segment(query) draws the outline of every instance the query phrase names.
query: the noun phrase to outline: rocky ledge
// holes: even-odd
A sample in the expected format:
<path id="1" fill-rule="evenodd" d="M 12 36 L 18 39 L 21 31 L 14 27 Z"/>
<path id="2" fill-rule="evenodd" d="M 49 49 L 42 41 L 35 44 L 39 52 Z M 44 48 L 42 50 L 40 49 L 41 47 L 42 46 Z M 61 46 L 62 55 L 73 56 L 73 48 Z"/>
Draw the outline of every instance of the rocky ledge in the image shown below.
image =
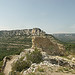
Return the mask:
<path id="1" fill-rule="evenodd" d="M 29 68 L 24 70 L 24 69 L 18 74 L 25 75 L 29 75 L 33 74 L 38 75 L 39 74 L 40 75 L 44 74 L 42 75 L 50 75 L 52 72 L 56 74 L 56 75 L 60 75 L 62 73 L 67 73 L 68 71 L 68 74 L 63 74 L 66 75 L 74 75 L 75 73 L 74 69 L 75 71 L 75 61 L 73 60 L 69 60 L 69 59 L 58 56 L 53 56 L 49 55 L 45 52 L 41 51 L 42 56 L 43 60 L 42 62 L 38 64 L 34 63 L 32 63 L 32 64 Z M 23 61 L 26 61 L 26 54 L 34 51 L 34 49 L 25 49 L 24 51 L 20 53 L 21 54 L 13 58 L 13 56 L 10 57 L 12 57 L 11 60 L 7 60 L 7 62 L 6 64 L 5 62 L 5 67 L 4 71 L 6 70 L 6 66 L 11 66 L 11 69 L 10 67 L 11 70 L 8 70 L 8 72 L 8 73 L 7 73 L 3 72 L 6 74 L 4 75 L 8 75 L 9 72 L 10 73 L 12 70 L 12 67 L 11 65 L 15 62 L 19 60 L 19 59 L 23 57 Z M 10 64 L 9 65 L 7 64 L 9 61 L 9 64 L 12 60 L 14 61 Z M 17 74 L 17 71 L 16 72 Z"/>

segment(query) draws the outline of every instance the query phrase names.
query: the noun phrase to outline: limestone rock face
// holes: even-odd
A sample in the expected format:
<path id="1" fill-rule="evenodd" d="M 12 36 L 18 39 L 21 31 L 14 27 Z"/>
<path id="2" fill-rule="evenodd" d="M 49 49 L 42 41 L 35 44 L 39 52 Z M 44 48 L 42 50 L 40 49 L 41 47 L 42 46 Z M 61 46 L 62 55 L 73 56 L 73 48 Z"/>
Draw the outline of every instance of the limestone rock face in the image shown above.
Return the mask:
<path id="1" fill-rule="evenodd" d="M 49 54 L 54 55 L 63 55 L 64 53 L 64 46 L 63 45 L 53 41 L 55 40 L 53 39 L 48 38 L 50 37 L 44 36 L 36 36 L 32 38 L 32 48 L 38 47 L 36 48 L 43 48 L 41 49 Z"/>
<path id="2" fill-rule="evenodd" d="M 41 35 L 45 35 L 45 32 L 38 28 L 32 28 L 34 29 L 29 29 L 17 30 L 4 31 L 0 31 L 0 37 L 3 36 L 12 36 L 17 35 L 15 36 L 20 35 L 36 35 L 34 36 L 38 35 L 37 36 Z"/>
<path id="3" fill-rule="evenodd" d="M 38 28 L 33 28 L 32 31 L 32 35 L 45 35 L 45 32 Z"/>

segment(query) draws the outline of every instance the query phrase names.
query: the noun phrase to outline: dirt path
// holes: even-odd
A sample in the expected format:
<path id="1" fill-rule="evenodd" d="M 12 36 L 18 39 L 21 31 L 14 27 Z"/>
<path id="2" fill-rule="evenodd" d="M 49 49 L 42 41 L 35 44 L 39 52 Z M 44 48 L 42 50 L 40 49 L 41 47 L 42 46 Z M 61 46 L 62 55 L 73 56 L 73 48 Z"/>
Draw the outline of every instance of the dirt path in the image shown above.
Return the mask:
<path id="1" fill-rule="evenodd" d="M 8 61 L 7 62 L 5 67 L 4 72 L 5 75 L 9 75 L 9 73 L 11 70 L 11 65 L 14 61 L 15 60 L 18 58 L 18 55 L 14 55 L 16 56 L 12 56 L 12 59 Z"/>

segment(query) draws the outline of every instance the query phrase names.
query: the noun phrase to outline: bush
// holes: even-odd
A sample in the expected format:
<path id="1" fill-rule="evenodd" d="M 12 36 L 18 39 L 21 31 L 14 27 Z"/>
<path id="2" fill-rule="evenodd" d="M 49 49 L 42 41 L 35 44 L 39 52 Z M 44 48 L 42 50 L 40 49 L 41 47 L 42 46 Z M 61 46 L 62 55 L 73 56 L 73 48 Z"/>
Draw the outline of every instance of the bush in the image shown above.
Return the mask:
<path id="1" fill-rule="evenodd" d="M 9 72 L 9 75 L 21 75 L 20 72 L 16 72 L 13 71 Z"/>
<path id="2" fill-rule="evenodd" d="M 3 62 L 4 61 L 0 61 L 0 68 L 2 68 Z"/>
<path id="3" fill-rule="evenodd" d="M 40 72 L 44 72 L 44 68 L 40 67 L 39 66 L 37 70 Z"/>
<path id="4" fill-rule="evenodd" d="M 12 64 L 12 70 L 14 71 L 18 71 L 21 72 L 24 68 L 26 70 L 27 69 L 31 66 L 31 62 L 34 63 L 40 63 L 42 60 L 42 55 L 40 51 L 36 49 L 34 49 L 36 50 L 31 53 L 29 53 L 26 55 L 27 59 L 26 61 L 23 61 L 24 57 L 21 58 L 16 62 Z"/>
<path id="5" fill-rule="evenodd" d="M 40 51 L 37 49 L 36 49 L 31 53 L 26 55 L 27 59 L 28 60 L 29 60 L 33 63 L 40 63 L 43 59 L 42 60 L 42 55 Z"/>
<path id="6" fill-rule="evenodd" d="M 2 72 L 0 72 L 0 75 L 4 75 L 4 73 Z"/>
<path id="7" fill-rule="evenodd" d="M 15 63 L 13 63 L 12 68 L 13 71 L 19 71 L 20 72 L 24 69 L 26 69 L 30 67 L 31 66 L 31 62 L 29 61 L 21 61 L 19 60 Z"/>
<path id="8" fill-rule="evenodd" d="M 28 75 L 36 75 L 35 71 L 34 73 L 32 72 L 27 74 Z"/>

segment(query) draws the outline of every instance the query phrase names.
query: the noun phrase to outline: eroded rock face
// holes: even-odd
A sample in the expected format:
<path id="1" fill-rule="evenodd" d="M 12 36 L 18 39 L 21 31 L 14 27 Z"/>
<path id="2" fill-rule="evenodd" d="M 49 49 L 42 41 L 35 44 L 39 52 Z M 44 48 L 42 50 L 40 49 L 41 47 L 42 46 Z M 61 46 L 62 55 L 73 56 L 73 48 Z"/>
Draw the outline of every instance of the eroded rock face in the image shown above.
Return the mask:
<path id="1" fill-rule="evenodd" d="M 65 67 L 69 67 L 73 69 L 75 69 L 75 62 L 72 62 L 72 60 L 69 60 L 69 59 L 58 56 L 52 56 L 47 54 L 46 52 L 42 51 L 41 52 L 43 59 L 44 60 L 40 63 L 39 64 L 33 63 L 31 64 L 33 65 L 29 66 L 31 67 L 26 70 L 22 70 L 20 73 L 23 75 L 28 75 L 26 74 L 33 72 L 31 73 L 37 72 L 35 71 L 39 68 L 38 67 L 48 66 L 49 67 L 48 68 L 45 69 L 49 69 L 50 66 L 50 68 L 54 68 L 51 70 L 54 70 L 56 68 L 54 67 L 59 68 L 60 66 Z M 33 49 L 25 49 L 24 51 L 19 54 L 21 55 L 14 55 L 16 56 L 13 55 L 11 60 L 7 61 L 6 58 L 7 60 L 6 56 L 4 59 L 4 63 L 7 62 L 5 65 L 5 70 L 4 71 L 5 75 L 8 75 L 12 70 L 11 68 L 11 71 L 8 67 L 12 68 L 12 63 L 17 62 L 20 58 L 24 57 L 23 60 L 24 61 L 26 61 L 26 54 L 29 53 L 33 52 L 35 50 Z M 48 75 L 49 75 L 49 74 L 48 73 Z"/>
<path id="2" fill-rule="evenodd" d="M 33 35 L 31 36 L 36 35 L 34 36 L 38 35 L 36 36 L 45 35 L 45 32 L 38 28 L 32 28 L 34 29 L 29 29 L 17 30 L 4 31 L 0 31 L 0 37 L 3 36 L 11 36 L 24 35 Z"/>
<path id="3" fill-rule="evenodd" d="M 45 35 L 45 32 L 38 28 L 33 28 L 32 31 L 32 35 Z"/>
<path id="4" fill-rule="evenodd" d="M 43 48 L 41 49 L 49 54 L 54 55 L 63 55 L 64 53 L 64 46 L 63 45 L 56 42 L 55 43 L 53 38 L 52 41 L 49 37 L 45 36 L 36 36 L 32 38 L 32 48 L 38 47 L 36 48 Z"/>
<path id="5" fill-rule="evenodd" d="M 38 67 L 44 68 L 43 67 L 47 66 L 48 68 L 46 68 L 48 71 L 49 68 L 49 67 L 54 71 L 60 68 L 61 67 L 68 67 L 72 69 L 75 69 L 75 62 L 73 62 L 70 60 L 66 58 L 63 58 L 59 56 L 53 56 L 49 55 L 45 52 L 41 52 L 43 57 L 43 62 L 42 62 L 38 64 L 34 63 L 30 66 L 31 67 L 26 70 L 24 70 L 20 73 L 23 75 L 26 75 L 31 73 L 35 73 L 38 69 Z M 50 70 L 49 69 L 49 71 L 50 71 Z M 52 71 L 51 70 L 51 72 L 52 72 Z M 49 75 L 49 74 L 48 73 L 48 75 Z"/>

